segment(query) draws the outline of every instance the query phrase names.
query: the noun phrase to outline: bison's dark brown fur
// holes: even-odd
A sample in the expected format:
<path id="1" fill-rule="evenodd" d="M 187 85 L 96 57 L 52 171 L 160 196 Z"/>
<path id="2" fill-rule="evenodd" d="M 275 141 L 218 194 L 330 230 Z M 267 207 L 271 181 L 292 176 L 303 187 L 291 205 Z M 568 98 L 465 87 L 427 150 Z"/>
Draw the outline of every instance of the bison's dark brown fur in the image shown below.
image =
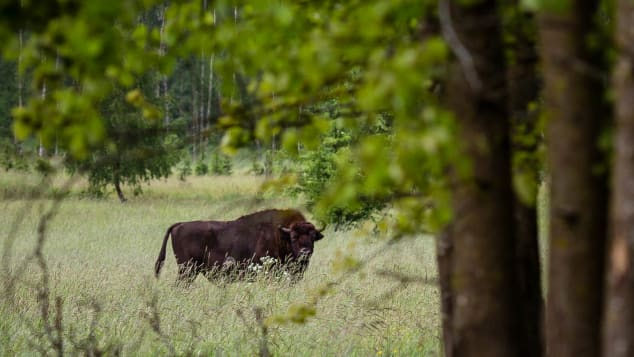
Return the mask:
<path id="1" fill-rule="evenodd" d="M 313 243 L 324 236 L 297 210 L 281 210 L 271 209 L 243 216 L 233 221 L 197 221 L 176 223 L 168 228 L 155 266 L 155 272 L 158 277 L 166 256 L 167 239 L 172 235 L 172 246 L 179 269 L 179 280 L 193 280 L 200 272 L 213 274 L 227 270 L 242 270 L 250 263 L 261 264 L 260 258 L 268 256 L 278 259 L 282 264 L 294 263 L 298 265 L 297 273 L 303 274 L 313 250 Z"/>

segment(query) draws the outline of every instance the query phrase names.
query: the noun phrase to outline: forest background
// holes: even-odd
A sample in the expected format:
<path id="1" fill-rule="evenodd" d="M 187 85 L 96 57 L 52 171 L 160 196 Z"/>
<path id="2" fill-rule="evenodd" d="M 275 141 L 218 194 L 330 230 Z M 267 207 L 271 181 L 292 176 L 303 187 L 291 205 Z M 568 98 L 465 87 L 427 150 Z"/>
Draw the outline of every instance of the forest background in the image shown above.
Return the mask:
<path id="1" fill-rule="evenodd" d="M 84 194 L 98 198 L 113 188 L 121 202 L 127 201 L 123 186 L 139 194 L 143 183 L 175 173 L 184 181 L 189 175 L 230 174 L 232 170 L 269 177 L 260 192 L 274 189 L 300 199 L 315 218 L 338 230 L 361 225 L 368 220 L 391 243 L 433 232 L 436 246 L 442 354 L 451 355 L 586 355 L 627 356 L 634 354 L 634 208 L 634 125 L 632 67 L 634 6 L 631 1 L 398 1 L 303 2 L 269 1 L 180 1 L 161 3 L 148 0 L 99 2 L 60 1 L 37 5 L 27 1 L 1 3 L 0 35 L 3 45 L 0 132 L 4 168 L 39 173 L 46 184 L 54 171 L 88 179 Z M 54 317 L 62 315 L 62 300 L 51 294 L 43 251 L 47 224 L 68 194 L 66 185 L 44 194 L 50 206 L 40 217 L 33 254 L 24 257 L 41 268 L 38 303 L 47 349 L 62 352 L 69 334 Z M 537 207 L 539 187 L 546 187 L 545 200 L 547 261 L 540 260 Z M 255 314 L 261 337 L 258 353 L 266 355 L 269 323 Z M 21 269 L 5 266 L 5 285 L 10 288 L 21 276 Z M 290 311 L 288 319 L 302 322 L 315 311 L 306 307 Z M 345 269 L 355 271 L 363 263 L 350 257 L 339 257 Z M 8 255 L 17 233 L 10 229 L 3 254 Z M 396 274 L 402 283 L 413 277 Z M 49 306 L 57 306 L 57 315 L 49 313 Z"/>

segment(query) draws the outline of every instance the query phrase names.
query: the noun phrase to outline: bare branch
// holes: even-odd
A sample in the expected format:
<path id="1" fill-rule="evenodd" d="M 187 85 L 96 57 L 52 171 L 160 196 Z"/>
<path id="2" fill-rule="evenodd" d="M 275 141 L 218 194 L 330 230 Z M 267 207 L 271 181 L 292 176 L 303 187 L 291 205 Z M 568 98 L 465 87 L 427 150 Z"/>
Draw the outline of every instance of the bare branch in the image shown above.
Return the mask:
<path id="1" fill-rule="evenodd" d="M 451 17 L 450 0 L 439 0 L 438 7 L 439 18 L 442 32 L 444 38 L 454 54 L 455 54 L 460 64 L 469 85 L 473 91 L 478 92 L 482 89 L 482 83 L 477 72 L 473 59 L 467 48 L 463 45 L 454 29 Z"/>

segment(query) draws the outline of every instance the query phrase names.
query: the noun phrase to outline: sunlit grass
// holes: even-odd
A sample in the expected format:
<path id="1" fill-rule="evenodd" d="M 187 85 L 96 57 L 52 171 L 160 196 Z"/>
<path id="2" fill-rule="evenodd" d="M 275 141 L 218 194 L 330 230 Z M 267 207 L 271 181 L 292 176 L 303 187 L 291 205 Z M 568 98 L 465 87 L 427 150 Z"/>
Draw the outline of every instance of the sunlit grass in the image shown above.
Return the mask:
<path id="1" fill-rule="evenodd" d="M 157 182 L 144 190 L 145 194 L 120 205 L 115 195 L 98 200 L 72 195 L 66 199 L 50 225 L 44 251 L 50 271 L 51 294 L 62 298 L 66 349 L 72 350 L 71 336 L 78 341 L 87 336 L 94 316 L 98 317 L 95 334 L 99 348 L 121 348 L 124 355 L 161 355 L 180 354 L 236 356 L 257 355 L 262 335 L 253 311 L 261 309 L 265 318 L 286 314 L 291 305 L 312 302 L 317 289 L 332 281 L 337 283 L 330 292 L 316 300 L 316 315 L 303 324 L 286 324 L 268 323 L 267 346 L 275 356 L 302 356 L 439 355 L 439 302 L 433 240 L 429 237 L 418 237 L 387 245 L 385 238 L 362 230 L 326 232 L 326 238 L 316 244 L 315 253 L 303 280 L 293 285 L 260 280 L 222 285 L 213 284 L 200 276 L 188 290 L 175 286 L 176 266 L 170 247 L 161 277 L 157 281 L 153 276 L 153 268 L 166 228 L 173 222 L 200 219 L 232 219 L 249 212 L 272 207 L 302 207 L 299 202 L 278 194 L 259 194 L 260 177 L 226 177 L 192 177 L 183 182 L 175 178 Z M 42 331 L 37 299 L 40 271 L 36 264 L 29 264 L 11 301 L 0 299 L 0 355 L 32 355 L 38 353 L 36 347 L 45 344 L 36 335 Z M 10 266 L 13 271 L 34 247 L 41 202 L 14 198 L 0 202 L 0 225 L 8 228 L 26 205 L 33 205 L 17 233 Z M 365 263 L 359 271 L 351 272 L 333 269 L 338 256 L 350 254 Z M 159 312 L 161 337 L 151 326 L 153 311 Z M 420 278 L 420 282 L 403 284 L 394 275 Z M 1 186 L 8 180 L 23 183 L 17 173 L 15 177 L 0 179 Z M 5 228 L 2 239 L 7 239 Z"/>

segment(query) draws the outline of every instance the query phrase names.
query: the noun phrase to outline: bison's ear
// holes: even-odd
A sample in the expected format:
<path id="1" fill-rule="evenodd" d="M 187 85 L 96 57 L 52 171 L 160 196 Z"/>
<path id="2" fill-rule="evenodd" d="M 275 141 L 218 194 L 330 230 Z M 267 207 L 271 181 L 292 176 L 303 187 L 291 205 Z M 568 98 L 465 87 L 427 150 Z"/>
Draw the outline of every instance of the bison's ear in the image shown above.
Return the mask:
<path id="1" fill-rule="evenodd" d="M 279 226 L 280 236 L 283 240 L 290 240 L 290 236 L 291 230 L 290 228 L 282 227 L 284 226 Z"/>

